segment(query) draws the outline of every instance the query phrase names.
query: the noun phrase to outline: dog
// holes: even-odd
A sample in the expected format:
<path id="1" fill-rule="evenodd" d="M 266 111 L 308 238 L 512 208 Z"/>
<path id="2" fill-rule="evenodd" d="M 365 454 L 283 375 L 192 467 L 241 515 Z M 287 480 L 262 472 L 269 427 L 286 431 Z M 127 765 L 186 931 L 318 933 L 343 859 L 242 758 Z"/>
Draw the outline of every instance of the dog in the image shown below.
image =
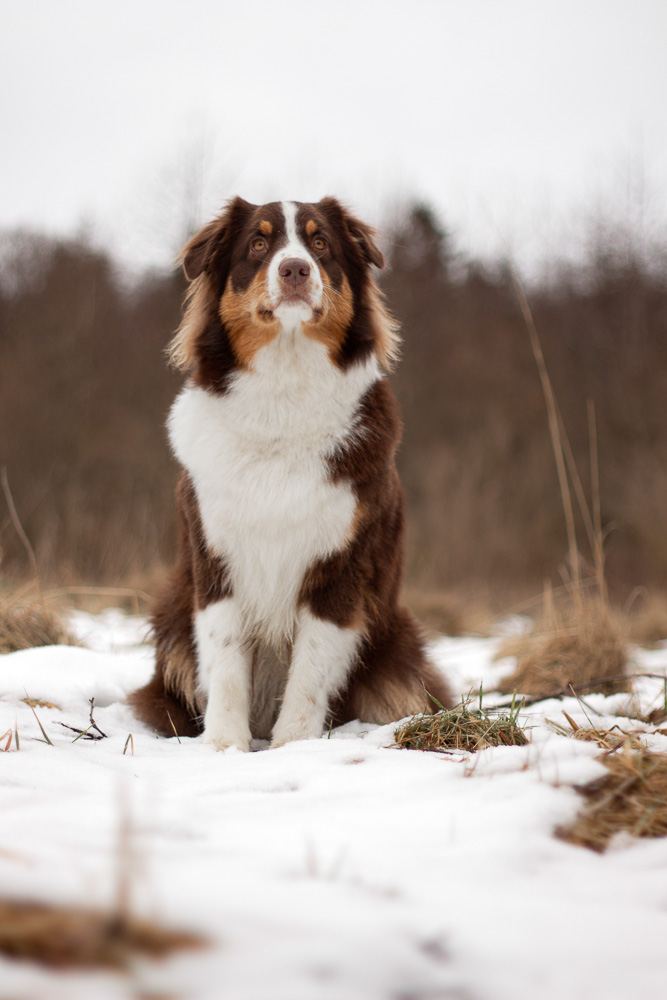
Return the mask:
<path id="1" fill-rule="evenodd" d="M 218 749 L 249 750 L 251 738 L 270 739 L 272 747 L 321 736 L 325 728 L 355 719 L 384 724 L 452 703 L 448 686 L 428 659 L 418 624 L 398 602 L 403 567 L 404 500 L 394 461 L 401 428 L 396 400 L 386 376 L 398 349 L 398 331 L 370 271 L 385 265 L 374 231 L 330 196 L 316 203 L 278 202 L 256 206 L 238 197 L 188 242 L 180 257 L 189 286 L 183 320 L 169 348 L 170 361 L 188 377 L 167 418 L 171 446 L 182 470 L 176 494 L 180 535 L 178 560 L 151 617 L 156 644 L 156 671 L 151 681 L 130 699 L 139 716 L 163 735 L 198 735 Z"/>

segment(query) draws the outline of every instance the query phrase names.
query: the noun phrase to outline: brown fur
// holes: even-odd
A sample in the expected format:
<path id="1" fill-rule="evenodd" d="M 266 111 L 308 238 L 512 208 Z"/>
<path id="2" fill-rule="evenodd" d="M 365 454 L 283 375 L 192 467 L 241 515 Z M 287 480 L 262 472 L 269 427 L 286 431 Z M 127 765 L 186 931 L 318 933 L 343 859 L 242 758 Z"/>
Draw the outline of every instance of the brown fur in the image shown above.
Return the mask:
<path id="1" fill-rule="evenodd" d="M 230 282 L 220 300 L 219 309 L 220 319 L 227 329 L 232 348 L 242 367 L 247 368 L 251 366 L 253 358 L 259 349 L 269 343 L 280 331 L 280 323 L 266 307 L 262 308 L 264 292 L 263 277 L 260 272 L 247 290 L 236 292 Z"/>
<path id="2" fill-rule="evenodd" d="M 313 339 L 322 342 L 327 346 L 331 360 L 336 364 L 346 332 L 352 318 L 354 309 L 352 293 L 348 281 L 344 278 L 339 290 L 333 290 L 327 276 L 323 271 L 324 289 L 324 294 L 328 307 L 321 317 L 316 317 L 312 320 L 303 324 L 304 333 Z"/>
<path id="3" fill-rule="evenodd" d="M 196 365 L 196 343 L 208 320 L 211 304 L 216 295 L 211 287 L 211 278 L 205 274 L 201 274 L 196 280 L 192 282 L 186 294 L 184 315 L 181 323 L 167 350 L 168 357 L 172 366 L 178 370 L 185 372 L 189 371 Z"/>
<path id="4" fill-rule="evenodd" d="M 386 379 L 379 379 L 361 399 L 355 421 L 355 433 L 330 459 L 330 480 L 351 484 L 358 505 L 346 548 L 312 564 L 303 580 L 298 602 L 316 616 L 342 627 L 362 630 L 363 641 L 345 687 L 330 705 L 330 720 L 337 724 L 356 718 L 383 724 L 416 712 L 438 710 L 430 695 L 445 706 L 453 703 L 447 685 L 427 659 L 424 640 L 414 618 L 397 604 L 403 569 L 404 500 L 395 465 L 395 453 L 400 436 L 400 421 L 395 397 Z M 278 332 L 278 322 L 262 315 L 265 270 L 252 251 L 254 233 L 279 234 L 281 217 L 275 204 L 256 208 L 238 199 L 188 243 L 183 253 L 183 266 L 192 283 L 184 318 L 170 349 L 172 361 L 209 392 L 228 392 L 230 373 L 240 367 L 251 368 L 255 352 Z M 152 616 L 157 648 L 157 667 L 154 679 L 131 698 L 136 711 L 153 727 L 168 735 L 175 728 L 186 736 L 198 731 L 203 705 L 197 690 L 193 618 L 196 611 L 233 593 L 233 584 L 224 561 L 210 551 L 204 535 L 194 487 L 185 473 L 176 494 L 180 517 L 179 559 Z M 332 362 L 344 369 L 372 352 L 386 368 L 397 355 L 398 331 L 367 268 L 385 263 L 372 231 L 330 198 L 317 204 L 299 207 L 297 222 L 310 239 L 325 233 L 327 249 L 318 260 L 326 291 L 321 314 L 303 326 L 305 334 L 326 344 Z M 278 651 L 251 635 L 253 658 L 252 730 L 255 736 L 269 737 L 289 668 L 291 639 Z"/>
<path id="5" fill-rule="evenodd" d="M 369 288 L 370 311 L 377 345 L 376 350 L 379 361 L 385 370 L 390 370 L 394 362 L 398 359 L 400 348 L 399 326 L 397 322 L 391 315 L 385 303 L 383 294 L 377 286 L 373 285 Z"/>

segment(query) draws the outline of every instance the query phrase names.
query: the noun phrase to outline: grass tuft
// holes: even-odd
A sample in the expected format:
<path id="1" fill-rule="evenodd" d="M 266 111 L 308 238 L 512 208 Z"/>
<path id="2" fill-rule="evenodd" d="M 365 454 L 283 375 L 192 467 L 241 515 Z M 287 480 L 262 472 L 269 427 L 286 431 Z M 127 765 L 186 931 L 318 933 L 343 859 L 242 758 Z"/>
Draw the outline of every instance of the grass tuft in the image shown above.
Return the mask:
<path id="1" fill-rule="evenodd" d="M 469 709 L 467 702 L 448 710 L 444 709 L 432 715 L 418 715 L 394 732 L 395 743 L 400 748 L 426 751 L 455 750 L 474 752 L 489 746 L 524 746 L 529 742 L 517 718 L 519 708 L 513 705 L 509 713 L 493 716 L 481 709 Z"/>
<path id="2" fill-rule="evenodd" d="M 39 646 L 62 645 L 77 645 L 76 641 L 68 629 L 63 619 L 54 611 L 48 608 L 42 602 L 24 602 L 11 597 L 1 597 L 0 602 L 0 653 L 9 653 Z"/>
<path id="3" fill-rule="evenodd" d="M 19 959 L 36 961 L 54 968 L 127 968 L 136 957 L 164 957 L 176 949 L 200 947 L 205 942 L 195 935 L 166 929 L 154 923 L 131 917 L 119 918 L 100 911 L 22 901 L 0 900 L 0 953 Z"/>
<path id="4" fill-rule="evenodd" d="M 569 729 L 557 723 L 547 719 L 547 723 L 559 734 L 583 741 L 597 743 L 600 748 L 612 753 L 620 748 L 636 750 L 642 750 L 646 748 L 640 737 L 643 733 L 624 730 L 617 724 L 609 728 L 583 727 L 578 725 L 564 710 L 563 714 L 569 723 Z"/>
<path id="5" fill-rule="evenodd" d="M 642 838 L 667 836 L 667 755 L 648 751 L 632 752 L 629 748 L 620 753 L 600 757 L 608 771 L 604 777 L 578 789 L 586 800 L 586 805 L 574 822 L 556 831 L 560 839 L 600 852 L 604 851 L 616 834 L 625 831 L 633 837 Z"/>
<path id="6" fill-rule="evenodd" d="M 547 597 L 541 614 L 530 633 L 505 640 L 497 654 L 498 659 L 509 656 L 517 657 L 516 669 L 497 685 L 504 694 L 517 690 L 526 695 L 546 695 L 556 690 L 585 685 L 606 694 L 629 690 L 629 680 L 626 676 L 628 660 L 625 625 L 621 617 L 613 613 L 601 598 L 579 598 L 557 606 Z"/>

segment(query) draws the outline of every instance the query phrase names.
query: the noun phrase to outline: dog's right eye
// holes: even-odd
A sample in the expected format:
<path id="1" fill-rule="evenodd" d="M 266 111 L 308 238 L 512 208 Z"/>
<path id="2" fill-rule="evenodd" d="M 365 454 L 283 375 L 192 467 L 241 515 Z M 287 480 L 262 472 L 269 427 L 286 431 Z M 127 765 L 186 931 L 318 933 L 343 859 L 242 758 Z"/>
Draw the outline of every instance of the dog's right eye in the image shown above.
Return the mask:
<path id="1" fill-rule="evenodd" d="M 257 238 L 252 243 L 252 249 L 256 252 L 260 252 L 264 251 L 267 247 L 266 239 L 261 238 Z"/>

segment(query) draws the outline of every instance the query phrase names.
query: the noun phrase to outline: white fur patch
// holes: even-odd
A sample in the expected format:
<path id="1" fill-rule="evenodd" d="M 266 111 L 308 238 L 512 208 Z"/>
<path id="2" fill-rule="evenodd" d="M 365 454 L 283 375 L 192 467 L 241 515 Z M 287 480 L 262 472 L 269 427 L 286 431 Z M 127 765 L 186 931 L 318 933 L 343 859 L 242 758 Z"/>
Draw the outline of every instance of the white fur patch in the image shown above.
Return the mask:
<path id="1" fill-rule="evenodd" d="M 248 645 L 243 640 L 241 615 L 236 601 L 231 597 L 210 605 L 196 614 L 194 623 L 197 649 L 197 680 L 200 693 L 206 696 L 207 704 L 204 716 L 204 741 L 213 743 L 218 750 L 234 745 L 243 750 L 248 751 L 251 733 L 249 725 L 252 654 Z"/>
<path id="2" fill-rule="evenodd" d="M 341 628 L 332 623 L 323 621 L 312 615 L 305 607 L 299 611 L 297 628 L 288 680 L 282 706 L 272 734 L 272 746 L 279 746 L 293 740 L 321 737 L 330 698 L 344 685 L 360 641 L 360 632 Z"/>
<path id="3" fill-rule="evenodd" d="M 311 271 L 308 285 L 310 300 L 314 308 L 319 308 L 322 303 L 323 287 L 322 278 L 318 267 L 307 245 L 299 238 L 296 227 L 296 214 L 299 206 L 292 202 L 282 202 L 281 206 L 285 220 L 287 240 L 276 252 L 269 263 L 267 278 L 267 285 L 270 301 L 274 304 L 278 303 L 282 293 L 279 277 L 279 268 L 284 261 L 290 258 L 296 258 L 304 260 L 310 265 Z M 304 302 L 277 305 L 273 313 L 287 326 L 294 326 L 296 322 L 311 319 L 312 309 Z"/>
<path id="4" fill-rule="evenodd" d="M 227 565 L 244 632 L 254 632 L 271 641 L 292 637 L 298 596 L 305 573 L 316 560 L 326 558 L 346 545 L 357 506 L 351 484 L 330 482 L 327 457 L 354 432 L 355 414 L 362 396 L 380 376 L 375 357 L 344 372 L 331 364 L 325 345 L 304 336 L 299 327 L 284 329 L 276 338 L 257 352 L 251 372 L 237 372 L 227 394 L 220 396 L 188 385 L 174 402 L 168 423 L 173 452 L 193 478 L 207 541 Z"/>

